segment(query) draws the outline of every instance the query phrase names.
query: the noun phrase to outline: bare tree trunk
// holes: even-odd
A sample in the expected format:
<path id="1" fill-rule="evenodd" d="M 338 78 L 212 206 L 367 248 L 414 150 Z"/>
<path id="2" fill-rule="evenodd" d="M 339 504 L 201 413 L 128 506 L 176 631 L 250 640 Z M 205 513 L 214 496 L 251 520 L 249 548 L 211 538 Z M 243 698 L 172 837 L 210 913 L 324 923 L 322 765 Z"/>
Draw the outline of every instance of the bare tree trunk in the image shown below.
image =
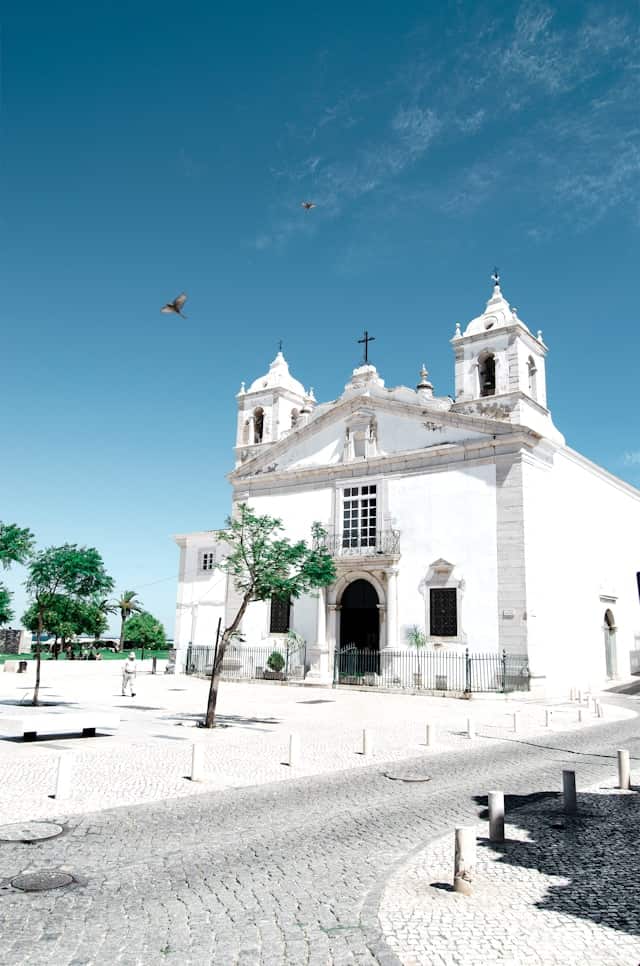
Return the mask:
<path id="1" fill-rule="evenodd" d="M 120 652 L 122 652 L 124 647 L 124 638 L 126 617 L 123 615 L 121 619 L 121 626 L 119 643 L 118 650 Z"/>
<path id="2" fill-rule="evenodd" d="M 36 650 L 36 677 L 33 698 L 32 702 L 33 706 L 38 706 L 41 668 L 41 639 L 43 627 L 43 619 L 42 610 L 39 608 L 38 619 L 38 626 Z"/>
<path id="3" fill-rule="evenodd" d="M 250 591 L 244 598 L 236 615 L 230 626 L 226 628 L 220 639 L 214 659 L 206 714 L 204 728 L 215 728 L 215 713 L 221 665 L 228 645 L 239 625 L 251 599 Z"/>

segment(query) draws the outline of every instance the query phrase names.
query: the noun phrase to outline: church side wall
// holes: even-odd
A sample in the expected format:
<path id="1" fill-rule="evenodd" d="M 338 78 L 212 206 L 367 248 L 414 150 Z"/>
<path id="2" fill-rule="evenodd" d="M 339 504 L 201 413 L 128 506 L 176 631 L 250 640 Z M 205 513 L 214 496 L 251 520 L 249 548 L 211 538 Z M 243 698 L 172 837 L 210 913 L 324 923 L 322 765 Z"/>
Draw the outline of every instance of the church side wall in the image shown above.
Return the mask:
<path id="1" fill-rule="evenodd" d="M 554 455 L 552 470 L 533 465 L 526 466 L 527 588 L 531 631 L 534 626 L 535 650 L 546 664 L 549 683 L 564 686 L 600 686 L 606 677 L 604 612 L 609 608 L 615 617 L 617 676 L 629 677 L 629 654 L 640 631 L 640 611 L 636 575 L 640 568 L 640 498 L 566 450 L 561 450 Z"/>
<path id="2" fill-rule="evenodd" d="M 201 555 L 203 551 L 212 551 L 217 546 L 209 534 L 189 534 L 180 549 L 180 560 L 174 643 L 177 650 L 176 664 L 179 668 L 183 668 L 186 660 L 186 651 L 189 643 L 199 646 L 214 645 L 218 620 L 222 618 L 224 623 L 226 586 L 227 582 L 226 574 L 218 570 L 208 571 L 201 571 Z"/>
<path id="3" fill-rule="evenodd" d="M 455 566 L 455 578 L 464 581 L 460 601 L 459 618 L 464 639 L 460 645 L 475 651 L 496 651 L 498 647 L 495 466 L 487 464 L 460 469 L 454 466 L 445 467 L 442 471 L 413 476 L 388 478 L 388 509 L 395 527 L 401 531 L 401 557 L 398 567 L 398 644 L 405 647 L 408 628 L 415 624 L 425 629 L 427 609 L 425 579 L 432 563 L 442 558 Z"/>

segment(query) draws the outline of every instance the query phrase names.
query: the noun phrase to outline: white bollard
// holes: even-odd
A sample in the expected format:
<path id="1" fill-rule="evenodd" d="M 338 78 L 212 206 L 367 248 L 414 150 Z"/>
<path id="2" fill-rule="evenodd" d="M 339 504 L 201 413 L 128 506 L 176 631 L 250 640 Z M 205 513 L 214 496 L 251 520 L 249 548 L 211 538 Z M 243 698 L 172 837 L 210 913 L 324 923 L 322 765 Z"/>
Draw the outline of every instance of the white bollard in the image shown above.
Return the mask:
<path id="1" fill-rule="evenodd" d="M 373 754 L 373 737 L 372 732 L 368 729 L 363 729 L 362 734 L 362 756 L 369 756 Z"/>
<path id="2" fill-rule="evenodd" d="M 66 799 L 70 797 L 71 793 L 72 765 L 72 755 L 68 752 L 64 752 L 58 756 L 56 779 L 55 793 L 53 797 L 56 799 Z"/>
<path id="3" fill-rule="evenodd" d="M 488 793 L 489 829 L 489 837 L 491 842 L 504 842 L 505 811 L 504 800 L 504 792 L 495 790 Z"/>
<path id="4" fill-rule="evenodd" d="M 597 706 L 597 716 L 600 718 L 604 717 L 604 707 L 600 701 L 598 701 Z"/>
<path id="5" fill-rule="evenodd" d="M 431 724 L 427 724 L 425 732 L 425 742 L 427 747 L 435 746 L 436 740 L 436 732 L 435 725 Z"/>
<path id="6" fill-rule="evenodd" d="M 582 705 L 583 701 L 583 694 L 581 690 L 578 690 L 577 694 L 577 698 L 578 704 Z"/>
<path id="7" fill-rule="evenodd" d="M 513 722 L 513 733 L 517 733 L 519 729 L 519 712 L 515 711 L 517 712 L 513 712 L 512 716 Z"/>
<path id="8" fill-rule="evenodd" d="M 618 787 L 623 790 L 629 790 L 631 786 L 630 767 L 630 755 L 628 750 L 622 749 L 617 750 L 618 776 Z"/>
<path id="9" fill-rule="evenodd" d="M 576 784 L 575 771 L 571 770 L 563 770 L 562 775 L 562 789 L 564 809 L 565 813 L 570 814 L 577 814 L 577 803 Z"/>
<path id="10" fill-rule="evenodd" d="M 583 722 L 583 718 L 584 712 L 583 708 L 579 707 L 578 710 L 578 723 L 582 723 Z"/>
<path id="11" fill-rule="evenodd" d="M 476 827 L 456 827 L 455 832 L 454 875 L 453 890 L 466 895 L 472 895 L 472 884 L 475 873 L 476 857 Z"/>
<path id="12" fill-rule="evenodd" d="M 191 764 L 190 781 L 197 782 L 204 780 L 204 746 L 201 742 L 195 741 L 191 743 Z"/>
<path id="13" fill-rule="evenodd" d="M 572 687 L 571 689 L 570 687 L 569 698 L 570 702 L 574 702 L 576 698 L 576 690 Z"/>
<path id="14" fill-rule="evenodd" d="M 472 740 L 476 735 L 474 719 L 470 717 L 467 720 L 467 737 Z"/>
<path id="15" fill-rule="evenodd" d="M 552 711 L 548 709 L 545 712 L 545 725 L 547 728 L 551 727 L 552 717 Z"/>
<path id="16" fill-rule="evenodd" d="M 288 761 L 289 767 L 292 767 L 300 762 L 300 737 L 296 734 L 290 734 L 289 739 L 289 757 Z"/>

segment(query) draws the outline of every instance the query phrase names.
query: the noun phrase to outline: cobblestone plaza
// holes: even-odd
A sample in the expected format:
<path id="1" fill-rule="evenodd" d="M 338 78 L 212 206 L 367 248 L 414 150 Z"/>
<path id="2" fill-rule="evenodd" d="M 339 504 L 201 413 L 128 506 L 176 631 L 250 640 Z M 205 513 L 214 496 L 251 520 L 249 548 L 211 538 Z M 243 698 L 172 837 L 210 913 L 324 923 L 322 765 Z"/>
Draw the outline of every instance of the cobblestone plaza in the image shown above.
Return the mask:
<path id="1" fill-rule="evenodd" d="M 122 726 L 115 736 L 0 742 L 3 821 L 58 820 L 64 833 L 37 844 L 0 843 L 0 963 L 102 966 L 109 964 L 347 964 L 638 963 L 638 920 L 629 896 L 635 895 L 638 813 L 636 793 L 615 793 L 616 748 L 629 747 L 633 761 L 640 751 L 635 699 L 607 698 L 604 720 L 589 715 L 578 725 L 576 704 L 557 705 L 548 729 L 543 705 L 497 699 L 472 701 L 276 686 L 222 684 L 220 698 L 220 729 L 204 735 L 191 726 L 203 710 L 207 682 L 143 674 L 135 699 L 120 699 L 114 670 L 106 666 L 68 670 L 46 665 L 42 672 L 48 700 L 81 701 L 121 710 Z M 450 892 L 453 828 L 459 823 L 478 825 L 479 847 L 476 893 L 468 901 Z M 507 845 L 498 851 L 486 843 L 486 793 L 502 787 L 507 799 Z M 563 768 L 575 769 L 581 794 L 579 822 L 566 830 L 557 796 Z M 24 894 L 9 884 L 15 876 L 31 871 L 67 873 L 75 882 L 57 890 Z M 50 798 L 57 754 L 72 748 L 76 788 L 65 802 Z M 192 738 L 206 741 L 207 780 L 196 785 L 186 778 Z M 292 770 L 286 764 L 287 738 L 292 731 L 301 735 L 301 763 Z M 0 675 L 4 702 L 29 683 L 22 675 Z M 360 755 L 362 727 L 372 730 L 375 756 Z M 426 749 L 424 732 L 426 721 L 437 725 L 437 745 Z M 467 716 L 473 715 L 479 737 L 466 738 Z M 513 732 L 513 710 L 519 709 L 518 731 Z M 409 775 L 430 781 L 389 780 Z"/>

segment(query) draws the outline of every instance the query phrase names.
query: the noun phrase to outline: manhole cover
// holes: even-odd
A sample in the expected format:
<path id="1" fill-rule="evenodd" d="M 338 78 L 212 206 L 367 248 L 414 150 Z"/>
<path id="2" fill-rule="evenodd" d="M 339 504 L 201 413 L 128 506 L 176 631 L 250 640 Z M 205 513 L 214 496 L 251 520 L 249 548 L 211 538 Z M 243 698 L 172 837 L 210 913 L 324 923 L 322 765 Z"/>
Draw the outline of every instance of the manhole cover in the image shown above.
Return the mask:
<path id="1" fill-rule="evenodd" d="M 64 830 L 61 826 L 53 823 L 43 822 L 29 822 L 0 826 L 0 841 L 29 843 L 54 837 L 61 834 Z"/>
<path id="2" fill-rule="evenodd" d="M 383 775 L 390 780 L 406 782 L 427 782 L 431 780 L 431 777 L 415 771 L 405 770 L 391 772 L 384 772 Z"/>
<path id="3" fill-rule="evenodd" d="M 56 871 L 41 871 L 39 872 L 29 872 L 18 875 L 11 880 L 11 885 L 19 890 L 28 892 L 35 891 L 43 891 L 60 888 L 74 883 L 74 877 L 67 873 Z"/>

